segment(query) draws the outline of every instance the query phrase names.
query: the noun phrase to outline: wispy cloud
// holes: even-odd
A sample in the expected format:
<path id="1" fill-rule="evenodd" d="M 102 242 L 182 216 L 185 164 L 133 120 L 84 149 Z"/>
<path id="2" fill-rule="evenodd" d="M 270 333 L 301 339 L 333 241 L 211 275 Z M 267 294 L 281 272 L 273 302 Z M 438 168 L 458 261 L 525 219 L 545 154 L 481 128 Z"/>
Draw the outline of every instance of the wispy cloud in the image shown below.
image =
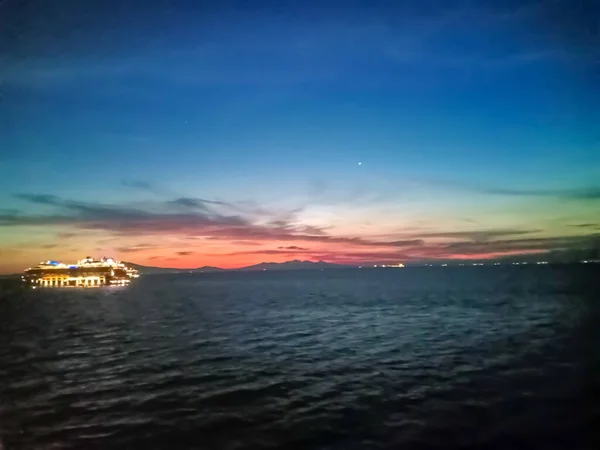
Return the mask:
<path id="1" fill-rule="evenodd" d="M 15 194 L 16 198 L 37 204 L 56 207 L 58 213 L 51 215 L 26 215 L 12 216 L 0 215 L 0 224 L 45 225 L 43 224 L 72 225 L 82 229 L 101 230 L 112 230 L 123 233 L 139 234 L 141 232 L 156 232 L 189 229 L 198 229 L 202 227 L 221 226 L 240 226 L 247 225 L 246 221 L 238 216 L 230 216 L 200 212 L 181 213 L 169 211 L 168 207 L 172 202 L 163 203 L 164 212 L 156 212 L 123 205 L 110 205 L 95 203 L 88 203 L 62 199 L 51 195 L 25 194 Z"/>
<path id="2" fill-rule="evenodd" d="M 518 189 L 496 188 L 479 188 L 480 192 L 493 195 L 516 196 L 541 197 L 550 197 L 567 199 L 586 200 L 600 200 L 600 186 L 591 186 L 586 188 L 572 189 Z"/>
<path id="3" fill-rule="evenodd" d="M 585 229 L 589 229 L 600 230 L 600 223 L 584 223 L 582 224 L 576 224 L 570 225 L 571 227 L 576 228 Z"/>
<path id="4" fill-rule="evenodd" d="M 355 237 L 335 236 L 328 234 L 324 228 L 299 223 L 291 213 L 286 220 L 276 217 L 269 221 L 254 222 L 252 215 L 233 215 L 221 214 L 207 207 L 214 202 L 186 201 L 185 211 L 174 210 L 173 200 L 156 204 L 150 211 L 129 206 L 86 203 L 58 198 L 54 196 L 31 194 L 17 194 L 17 198 L 29 202 L 54 207 L 57 212 L 47 215 L 0 216 L 0 225 L 7 226 L 30 225 L 62 225 L 85 230 L 102 230 L 112 234 L 132 236 L 164 235 L 203 236 L 216 240 L 228 241 L 235 240 L 264 241 L 297 241 L 364 246 L 409 246 L 422 245 L 422 241 L 415 239 L 378 242 Z M 199 206 L 190 210 L 187 206 Z M 123 251 L 133 251 L 126 247 Z"/>
<path id="5" fill-rule="evenodd" d="M 168 203 L 173 206 L 179 207 L 183 209 L 194 210 L 210 211 L 210 206 L 229 206 L 224 202 L 218 201 L 214 201 L 203 199 L 197 198 L 181 197 L 176 199 L 169 202 Z"/>
<path id="6" fill-rule="evenodd" d="M 543 230 L 534 228 L 504 228 L 430 232 L 407 231 L 386 237 L 363 237 L 335 235 L 327 228 L 304 224 L 292 213 L 284 221 L 274 212 L 270 220 L 250 214 L 230 215 L 218 210 L 222 201 L 203 201 L 199 199 L 169 200 L 148 205 L 147 209 L 125 205 L 86 203 L 43 194 L 17 194 L 16 198 L 29 203 L 40 204 L 53 208 L 53 212 L 46 215 L 27 214 L 11 215 L 0 214 L 0 226 L 6 227 L 59 225 L 70 228 L 64 232 L 67 237 L 76 230 L 100 231 L 115 238 L 124 237 L 137 243 L 116 248 L 121 253 L 138 253 L 173 248 L 172 238 L 189 238 L 190 248 L 174 252 L 180 256 L 203 253 L 204 249 L 231 248 L 238 246 L 263 246 L 254 250 L 233 252 L 229 255 L 302 255 L 310 259 L 340 260 L 344 258 L 350 261 L 385 259 L 389 261 L 462 257 L 489 257 L 522 252 L 546 252 L 559 249 L 575 249 L 593 245 L 599 235 L 575 236 L 541 237 Z M 593 230 L 593 224 L 579 224 L 581 229 Z M 302 244 L 315 244 L 315 250 L 311 248 Z M 269 248 L 270 243 L 276 243 L 274 247 Z M 224 249 L 220 254 L 228 254 Z"/>
<path id="7" fill-rule="evenodd" d="M 147 243 L 142 243 L 137 245 L 117 247 L 117 251 L 118 251 L 122 253 L 131 253 L 140 252 L 152 249 L 153 250 L 158 248 L 158 246 L 153 244 Z"/>
<path id="8" fill-rule="evenodd" d="M 506 252 L 531 251 L 546 252 L 554 250 L 560 250 L 587 249 L 597 247 L 600 234 L 593 234 L 586 236 L 565 236 L 541 238 L 525 238 L 509 240 L 501 240 L 490 242 L 460 242 L 448 244 L 444 247 L 449 253 L 458 253 L 467 254 L 481 252 L 494 252 L 499 253 Z"/>
<path id="9" fill-rule="evenodd" d="M 460 231 L 445 232 L 421 233 L 417 234 L 421 238 L 441 238 L 465 240 L 475 242 L 488 242 L 495 239 L 503 237 L 517 236 L 540 233 L 543 230 L 535 229 L 492 229 L 488 230 Z"/>
<path id="10" fill-rule="evenodd" d="M 219 199 L 210 199 L 195 197 L 183 196 L 176 192 L 162 185 L 142 180 L 122 180 L 121 183 L 124 186 L 152 193 L 162 198 L 172 198 L 172 200 L 165 201 L 166 205 L 182 211 L 200 210 L 206 212 L 211 212 L 215 214 L 223 214 L 236 215 L 240 214 L 249 216 L 262 217 L 260 216 L 271 217 L 275 213 L 266 209 L 251 200 L 241 200 L 229 202 Z M 296 210 L 279 212 L 278 214 L 285 218 L 296 214 L 300 210 Z M 28 199 L 26 193 L 23 199 Z"/>
<path id="11" fill-rule="evenodd" d="M 121 235 L 176 234 L 192 236 L 207 236 L 217 239 L 274 239 L 289 240 L 299 238 L 337 242 L 360 241 L 353 238 L 336 238 L 329 236 L 319 227 L 297 223 L 290 216 L 288 221 L 275 218 L 265 223 L 254 223 L 252 214 L 242 215 L 235 215 L 219 212 L 209 206 L 228 206 L 224 202 L 195 199 L 179 199 L 154 204 L 150 210 L 131 206 L 88 203 L 64 199 L 55 196 L 38 194 L 16 194 L 15 198 L 32 203 L 55 207 L 54 214 L 40 215 L 0 215 L 0 225 L 6 226 L 25 225 L 63 225 L 86 230 L 103 230 Z M 177 210 L 183 203 L 185 211 Z"/>
<path id="12" fill-rule="evenodd" d="M 15 194 L 14 197 L 23 200 L 33 203 L 45 205 L 50 205 L 57 206 L 60 204 L 61 200 L 57 197 L 53 195 L 41 194 L 30 194 L 23 193 L 19 194 Z"/>
<path id="13" fill-rule="evenodd" d="M 488 195 L 514 197 L 544 197 L 571 200 L 586 200 L 591 201 L 600 200 L 600 186 L 596 185 L 592 185 L 580 188 L 542 189 L 526 189 L 490 186 L 447 180 L 437 180 L 412 180 L 413 184 L 425 187 L 443 189 L 451 189 Z"/>

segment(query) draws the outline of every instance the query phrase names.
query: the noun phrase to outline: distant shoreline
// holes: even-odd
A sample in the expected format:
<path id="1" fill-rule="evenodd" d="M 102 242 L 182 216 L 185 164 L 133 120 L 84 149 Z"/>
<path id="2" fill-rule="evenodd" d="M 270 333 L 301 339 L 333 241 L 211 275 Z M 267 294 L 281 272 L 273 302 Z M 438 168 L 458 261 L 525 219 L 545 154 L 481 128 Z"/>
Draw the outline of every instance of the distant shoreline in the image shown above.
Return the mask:
<path id="1" fill-rule="evenodd" d="M 588 263 L 578 262 L 550 262 L 546 264 L 527 263 L 523 264 L 504 263 L 498 264 L 492 263 L 466 264 L 462 265 L 456 264 L 449 264 L 445 266 L 440 264 L 429 265 L 421 264 L 407 265 L 403 268 L 389 267 L 356 266 L 348 267 L 312 268 L 284 269 L 267 269 L 263 270 L 239 268 L 214 270 L 184 269 L 164 268 L 153 268 L 148 272 L 144 272 L 143 268 L 139 269 L 141 274 L 145 275 L 189 274 L 215 274 L 238 273 L 262 273 L 266 272 L 271 273 L 286 273 L 314 271 L 357 270 L 373 271 L 377 270 L 394 271 L 400 271 L 409 269 L 466 269 L 471 267 L 484 268 L 505 268 L 510 267 L 519 268 L 523 266 L 528 267 L 570 266 L 574 265 L 591 266 L 600 264 L 600 262 L 592 262 Z"/>
<path id="2" fill-rule="evenodd" d="M 538 263 L 534 262 L 507 262 L 499 263 L 495 262 L 479 263 L 423 263 L 413 264 L 409 263 L 403 267 L 374 267 L 373 265 L 353 266 L 348 266 L 331 264 L 330 266 L 316 267 L 301 267 L 297 268 L 281 267 L 275 267 L 266 269 L 262 269 L 246 267 L 229 269 L 217 268 L 204 269 L 192 268 L 165 268 L 126 263 L 134 266 L 144 275 L 182 274 L 187 273 L 199 274 L 238 273 L 279 272 L 315 271 L 348 270 L 378 270 L 395 271 L 420 268 L 423 269 L 430 269 L 437 268 L 444 269 L 478 267 L 493 267 L 500 268 L 525 266 L 526 267 L 578 265 L 589 266 L 600 265 L 600 260 L 591 260 L 589 261 L 551 262 Z M 22 272 L 17 273 L 0 274 L 0 280 L 6 280 L 20 277 Z M 275 264 L 285 264 L 283 263 L 272 263 Z"/>

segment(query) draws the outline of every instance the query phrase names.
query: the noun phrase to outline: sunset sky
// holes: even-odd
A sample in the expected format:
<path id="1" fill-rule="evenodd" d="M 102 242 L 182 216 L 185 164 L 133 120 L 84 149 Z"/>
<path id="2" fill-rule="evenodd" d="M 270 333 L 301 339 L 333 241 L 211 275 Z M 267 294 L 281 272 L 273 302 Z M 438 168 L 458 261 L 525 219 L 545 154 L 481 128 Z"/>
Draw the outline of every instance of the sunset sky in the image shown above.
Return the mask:
<path id="1" fill-rule="evenodd" d="M 265 261 L 320 260 L 355 264 L 481 258 L 590 248 L 600 236 L 600 43 L 593 1 L 581 1 L 577 11 L 567 1 L 347 1 L 343 3 L 326 1 L 121 2 L 109 1 L 8 1 L 0 4 L 0 273 L 20 270 L 47 258 L 70 262 L 87 255 L 108 256 L 147 265 L 184 268 L 204 266 L 237 267 Z"/>

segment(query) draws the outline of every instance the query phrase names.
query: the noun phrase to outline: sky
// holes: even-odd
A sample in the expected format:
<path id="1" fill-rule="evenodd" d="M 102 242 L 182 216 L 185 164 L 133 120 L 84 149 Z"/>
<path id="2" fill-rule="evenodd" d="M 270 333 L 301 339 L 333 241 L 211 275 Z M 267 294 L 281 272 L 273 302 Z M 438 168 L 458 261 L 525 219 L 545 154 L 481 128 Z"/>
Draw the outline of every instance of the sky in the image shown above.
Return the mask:
<path id="1" fill-rule="evenodd" d="M 146 265 L 186 268 L 208 265 L 230 268 L 266 261 L 307 260 L 356 264 L 502 258 L 598 248 L 600 231 L 600 11 L 596 0 L 466 1 L 454 0 L 358 1 L 133 1 L 5 0 L 0 3 L 0 273 L 18 271 L 44 260 L 75 261 L 85 256 L 109 256 Z"/>

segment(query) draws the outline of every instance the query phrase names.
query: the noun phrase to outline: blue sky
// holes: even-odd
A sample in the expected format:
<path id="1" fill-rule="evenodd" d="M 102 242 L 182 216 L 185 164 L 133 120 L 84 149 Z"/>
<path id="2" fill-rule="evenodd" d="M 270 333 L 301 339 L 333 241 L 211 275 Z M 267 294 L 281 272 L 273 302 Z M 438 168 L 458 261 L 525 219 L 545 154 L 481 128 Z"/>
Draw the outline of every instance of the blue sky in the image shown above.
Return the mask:
<path id="1" fill-rule="evenodd" d="M 108 225 L 100 229 L 121 243 L 106 250 L 81 222 L 78 210 L 51 202 L 32 201 L 18 194 L 55 196 L 63 201 L 119 209 L 135 208 L 171 220 L 164 204 L 181 198 L 252 204 L 254 211 L 217 211 L 212 214 L 239 214 L 251 227 L 277 221 L 285 210 L 289 224 L 318 226 L 330 237 L 374 236 L 416 228 L 458 227 L 465 216 L 483 230 L 531 225 L 544 237 L 597 236 L 594 227 L 565 229 L 555 225 L 595 225 L 600 215 L 596 195 L 600 173 L 600 94 L 598 87 L 598 26 L 593 23 L 594 3 L 585 1 L 578 12 L 566 2 L 488 1 L 412 1 L 398 2 L 224 2 L 215 7 L 199 2 L 35 2 L 29 7 L 9 2 L 2 4 L 2 91 L 4 105 L 2 151 L 0 158 L 0 199 L 5 211 L 0 233 L 0 248 L 20 262 L 40 255 L 38 241 L 16 243 L 15 235 L 28 235 L 32 216 L 38 228 L 46 226 L 48 242 L 60 242 L 59 234 L 83 234 L 66 253 L 127 249 L 122 236 Z M 187 265 L 216 260 L 235 267 L 237 234 L 233 232 L 221 256 L 210 259 L 201 244 L 188 255 L 177 255 L 174 243 L 195 233 L 175 226 L 161 247 L 134 255 L 147 262 Z M 344 253 L 361 253 L 349 248 L 308 248 L 303 257 L 344 260 Z M 437 251 L 393 253 L 382 248 L 383 260 L 450 256 Z M 287 259 L 292 253 L 272 253 L 278 244 L 261 242 L 262 255 Z M 370 217 L 381 225 L 360 231 L 357 217 Z M 157 229 L 141 229 L 139 235 L 127 241 L 146 241 Z M 198 227 L 196 236 L 211 238 L 214 231 Z M 552 251 L 551 244 L 533 250 Z"/>

